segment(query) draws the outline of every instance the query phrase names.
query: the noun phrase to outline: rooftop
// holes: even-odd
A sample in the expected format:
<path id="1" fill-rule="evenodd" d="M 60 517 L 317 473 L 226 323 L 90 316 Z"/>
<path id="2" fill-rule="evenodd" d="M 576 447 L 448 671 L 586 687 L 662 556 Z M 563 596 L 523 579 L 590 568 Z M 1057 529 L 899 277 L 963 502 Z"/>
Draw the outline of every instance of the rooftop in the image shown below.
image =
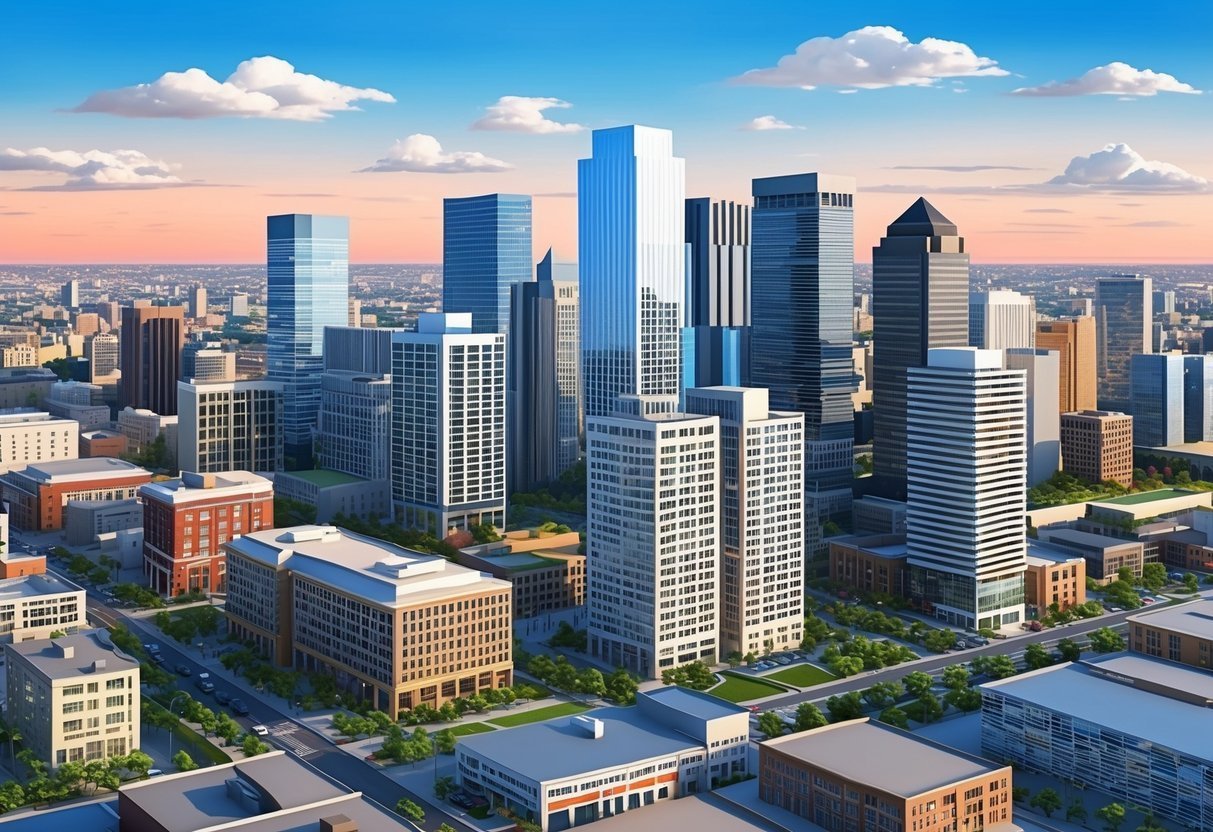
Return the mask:
<path id="1" fill-rule="evenodd" d="M 956 236 L 958 232 L 957 226 L 924 198 L 920 197 L 899 217 L 888 228 L 888 236 Z"/>
<path id="2" fill-rule="evenodd" d="M 272 491 L 272 481 L 259 475 L 245 471 L 230 471 L 216 474 L 197 474 L 183 471 L 181 478 L 149 483 L 139 488 L 140 497 L 151 498 L 162 503 L 182 503 L 227 496 L 235 496 Z"/>
<path id="3" fill-rule="evenodd" d="M 1049 543 L 1069 545 L 1087 552 L 1101 552 L 1107 549 L 1126 546 L 1140 546 L 1140 542 L 1128 540 L 1067 528 L 1052 529 L 1042 528 L 1038 532 Z"/>
<path id="4" fill-rule="evenodd" d="M 1174 631 L 1178 633 L 1195 636 L 1199 638 L 1213 640 L 1213 599 L 1203 599 L 1182 604 L 1155 608 L 1129 617 L 1127 621 Z"/>
<path id="5" fill-rule="evenodd" d="M 766 813 L 770 804 L 754 803 L 751 810 L 718 798 L 715 794 L 690 794 L 681 799 L 661 801 L 646 807 L 643 812 L 627 812 L 595 821 L 595 832 L 668 832 L 672 829 L 727 830 L 731 832 L 787 832 L 787 827 L 759 816 Z M 802 820 L 796 829 L 821 830 L 819 827 Z"/>
<path id="6" fill-rule="evenodd" d="M 76 585 L 51 573 L 30 575 L 0 580 L 0 604 L 18 598 L 25 598 L 74 592 L 84 592 L 83 588 Z"/>
<path id="7" fill-rule="evenodd" d="M 834 724 L 813 730 L 765 741 L 762 745 L 832 772 L 838 777 L 908 798 L 971 778 L 999 771 L 1002 767 L 985 759 L 961 752 L 882 723 L 863 718 Z"/>
<path id="8" fill-rule="evenodd" d="M 1063 551 L 1052 548 L 1046 543 L 1033 538 L 1028 538 L 1027 545 L 1027 565 L 1032 566 L 1040 566 L 1044 567 L 1076 560 L 1081 560 L 1082 558 L 1069 551 Z"/>
<path id="9" fill-rule="evenodd" d="M 1156 745 L 1203 760 L 1213 759 L 1213 752 L 1207 740 L 1207 732 L 1193 729 L 1209 720 L 1209 709 L 1140 689 L 1105 678 L 1098 672 L 1085 664 L 1065 663 L 982 684 L 983 691 L 993 691 L 1039 708 L 1056 712 L 1111 731 L 1140 737 Z M 1126 719 L 1126 714 L 1146 714 L 1149 718 L 1136 720 Z"/>
<path id="10" fill-rule="evenodd" d="M 139 668 L 139 662 L 119 649 L 110 641 L 108 631 L 98 629 L 52 639 L 29 640 L 8 645 L 7 649 L 21 656 L 41 674 L 50 679 L 69 679 L 93 672 L 105 673 L 128 672 Z M 95 662 L 102 662 L 101 667 L 95 668 Z"/>
<path id="11" fill-rule="evenodd" d="M 675 685 L 665 685 L 645 692 L 644 696 L 649 700 L 705 721 L 731 716 L 740 713 L 749 713 L 748 709 L 703 692 Z"/>
<path id="12" fill-rule="evenodd" d="M 299 479 L 322 488 L 353 483 L 364 482 L 364 479 L 342 472 L 318 469 L 284 472 L 277 474 L 278 477 L 289 477 Z"/>
<path id="13" fill-rule="evenodd" d="M 1092 656 L 1081 661 L 1087 666 L 1123 679 L 1144 682 L 1148 684 L 1160 685 L 1196 700 L 1213 706 L 1213 673 L 1133 652 L 1118 653 Z"/>
<path id="14" fill-rule="evenodd" d="M 54 484 L 113 477 L 122 478 L 134 478 L 141 477 L 150 479 L 150 474 L 146 469 L 121 459 L 106 457 L 76 459 L 33 463 L 18 471 L 14 472 L 41 484 Z"/>
<path id="15" fill-rule="evenodd" d="M 1119 497 L 1095 500 L 1091 503 L 1102 505 L 1130 506 L 1201 494 L 1201 492 L 1183 489 L 1168 488 L 1154 490 L 1130 494 Z"/>

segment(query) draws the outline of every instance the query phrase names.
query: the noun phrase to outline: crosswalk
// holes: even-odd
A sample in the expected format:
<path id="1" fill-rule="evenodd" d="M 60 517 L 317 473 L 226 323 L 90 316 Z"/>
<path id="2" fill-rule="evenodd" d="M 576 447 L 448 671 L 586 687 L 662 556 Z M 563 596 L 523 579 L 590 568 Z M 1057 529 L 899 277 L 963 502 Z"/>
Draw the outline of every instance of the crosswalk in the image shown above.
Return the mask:
<path id="1" fill-rule="evenodd" d="M 278 744 L 302 758 L 317 754 L 318 750 L 308 745 L 294 735 L 301 729 L 297 724 L 287 721 L 267 725 L 271 738 Z"/>

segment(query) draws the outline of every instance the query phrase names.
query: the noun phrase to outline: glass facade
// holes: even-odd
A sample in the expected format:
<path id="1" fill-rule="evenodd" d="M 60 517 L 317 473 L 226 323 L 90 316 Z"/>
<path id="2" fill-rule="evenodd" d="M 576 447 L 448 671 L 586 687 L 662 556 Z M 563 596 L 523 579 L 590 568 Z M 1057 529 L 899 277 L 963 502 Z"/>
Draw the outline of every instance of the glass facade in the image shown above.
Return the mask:
<path id="1" fill-rule="evenodd" d="M 1196 356 L 1184 356 L 1184 443 L 1213 441 L 1213 355 L 1198 355 Z"/>
<path id="2" fill-rule="evenodd" d="M 283 432 L 285 463 L 289 469 L 311 468 L 312 440 L 320 405 L 320 375 L 323 368 L 322 354 L 324 327 L 344 327 L 348 320 L 349 279 L 348 274 L 349 225 L 347 217 L 290 214 L 267 217 L 267 378 L 283 383 Z"/>
<path id="3" fill-rule="evenodd" d="M 1152 353 L 1151 339 L 1152 313 L 1152 282 L 1150 278 L 1132 275 L 1104 278 L 1097 281 L 1095 301 L 1097 378 L 1098 382 L 1097 398 L 1100 410 L 1131 412 L 1131 361 L 1133 355 Z"/>
<path id="4" fill-rule="evenodd" d="M 490 194 L 479 196 L 443 199 L 443 312 L 471 312 L 473 333 L 509 333 L 510 288 L 513 284 L 532 281 L 532 201 L 530 196 L 504 194 Z"/>
<path id="5" fill-rule="evenodd" d="M 1185 425 L 1185 398 L 1184 357 L 1180 355 L 1161 354 L 1153 355 L 1138 354 L 1131 357 L 1131 414 L 1133 418 L 1133 441 L 1135 446 L 1158 447 L 1179 444 L 1184 441 Z"/>

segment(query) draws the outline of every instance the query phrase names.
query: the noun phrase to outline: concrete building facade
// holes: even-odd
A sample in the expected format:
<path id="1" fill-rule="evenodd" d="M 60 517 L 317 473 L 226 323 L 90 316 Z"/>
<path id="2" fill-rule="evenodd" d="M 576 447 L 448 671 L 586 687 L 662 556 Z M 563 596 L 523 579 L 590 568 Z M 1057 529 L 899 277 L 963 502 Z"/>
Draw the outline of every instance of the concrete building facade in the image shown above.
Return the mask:
<path id="1" fill-rule="evenodd" d="M 27 465 L 62 460 L 72 460 L 78 458 L 79 448 L 79 424 L 73 420 L 53 416 L 49 413 L 26 407 L 0 410 L 0 473 L 22 468 Z"/>

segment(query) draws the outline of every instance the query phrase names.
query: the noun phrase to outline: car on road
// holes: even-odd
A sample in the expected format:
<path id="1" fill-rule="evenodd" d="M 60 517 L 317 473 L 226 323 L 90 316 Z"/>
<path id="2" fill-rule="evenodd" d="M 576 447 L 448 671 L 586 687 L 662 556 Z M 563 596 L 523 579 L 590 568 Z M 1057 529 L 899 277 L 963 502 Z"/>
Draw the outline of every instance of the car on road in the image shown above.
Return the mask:
<path id="1" fill-rule="evenodd" d="M 179 675 L 184 677 L 188 677 L 192 675 L 192 670 L 188 665 L 184 664 L 180 664 L 175 667 L 175 672 Z"/>
<path id="2" fill-rule="evenodd" d="M 204 672 L 200 673 L 195 682 L 195 686 L 204 693 L 213 693 L 215 690 L 215 686 L 208 673 Z"/>
<path id="3" fill-rule="evenodd" d="M 214 696 L 217 703 L 221 705 L 228 705 L 231 701 L 232 697 L 230 693 L 225 690 L 217 689 L 214 692 Z"/>
<path id="4" fill-rule="evenodd" d="M 252 726 L 251 730 L 253 734 L 259 737 L 267 737 L 270 733 L 269 729 L 264 725 L 259 724 Z"/>
<path id="5" fill-rule="evenodd" d="M 155 663 L 160 664 L 165 664 L 165 657 L 159 652 L 151 654 L 151 658 Z"/>
<path id="6" fill-rule="evenodd" d="M 233 712 L 240 716 L 249 716 L 250 711 L 246 703 L 241 698 L 233 698 L 228 702 L 229 706 Z"/>

